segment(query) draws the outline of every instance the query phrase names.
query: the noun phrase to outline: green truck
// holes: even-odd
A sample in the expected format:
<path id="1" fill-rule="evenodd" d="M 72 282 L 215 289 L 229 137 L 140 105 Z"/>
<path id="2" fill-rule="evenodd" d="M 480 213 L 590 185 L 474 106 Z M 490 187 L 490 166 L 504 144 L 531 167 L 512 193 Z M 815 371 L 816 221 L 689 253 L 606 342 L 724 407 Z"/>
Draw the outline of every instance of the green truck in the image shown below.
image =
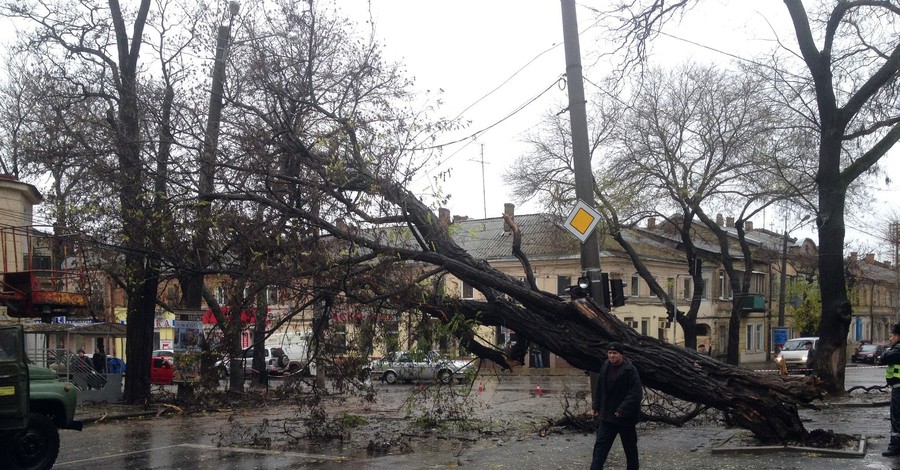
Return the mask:
<path id="1" fill-rule="evenodd" d="M 71 383 L 59 381 L 56 374 L 49 369 L 29 365 L 25 352 L 23 328 L 19 325 L 0 328 L 0 460 L 4 469 L 20 470 L 25 469 L 34 470 L 51 468 L 55 462 L 59 452 L 60 441 L 58 429 L 68 429 L 81 430 L 82 424 L 74 419 L 76 403 L 76 389 Z"/>

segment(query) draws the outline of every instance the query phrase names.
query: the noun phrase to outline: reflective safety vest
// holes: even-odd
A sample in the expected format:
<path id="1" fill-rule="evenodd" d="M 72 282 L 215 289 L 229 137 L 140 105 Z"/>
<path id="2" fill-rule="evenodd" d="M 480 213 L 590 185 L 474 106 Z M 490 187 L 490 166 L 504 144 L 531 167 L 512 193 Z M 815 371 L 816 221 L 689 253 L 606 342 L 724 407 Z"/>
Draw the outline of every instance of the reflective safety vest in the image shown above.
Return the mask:
<path id="1" fill-rule="evenodd" d="M 900 364 L 887 365 L 885 375 L 886 379 L 890 380 L 891 379 L 900 379 Z"/>

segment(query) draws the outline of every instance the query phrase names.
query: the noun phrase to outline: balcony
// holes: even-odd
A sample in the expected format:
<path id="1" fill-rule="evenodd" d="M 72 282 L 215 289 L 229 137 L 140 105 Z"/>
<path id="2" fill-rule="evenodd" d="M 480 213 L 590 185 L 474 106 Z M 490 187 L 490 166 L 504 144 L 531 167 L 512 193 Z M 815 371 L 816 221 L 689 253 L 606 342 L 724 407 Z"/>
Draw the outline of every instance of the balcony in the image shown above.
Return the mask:
<path id="1" fill-rule="evenodd" d="M 742 300 L 741 310 L 745 313 L 754 312 L 766 312 L 766 299 L 764 294 L 748 294 L 740 300 Z"/>

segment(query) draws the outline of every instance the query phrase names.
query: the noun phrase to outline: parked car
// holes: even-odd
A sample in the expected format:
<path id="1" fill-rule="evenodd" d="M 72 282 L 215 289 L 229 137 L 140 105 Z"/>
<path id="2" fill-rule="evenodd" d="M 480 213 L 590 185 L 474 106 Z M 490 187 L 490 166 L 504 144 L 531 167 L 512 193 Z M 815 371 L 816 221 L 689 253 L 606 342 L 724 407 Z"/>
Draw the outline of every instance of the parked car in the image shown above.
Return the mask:
<path id="1" fill-rule="evenodd" d="M 174 366 L 169 361 L 167 357 L 151 357 L 151 364 L 150 383 L 154 385 L 169 385 L 173 383 L 174 375 Z"/>
<path id="2" fill-rule="evenodd" d="M 885 351 L 885 346 L 881 344 L 864 344 L 857 348 L 851 356 L 851 362 L 855 363 L 859 362 L 877 364 Z"/>
<path id="3" fill-rule="evenodd" d="M 808 355 L 810 350 L 816 349 L 819 337 L 802 337 L 789 340 L 783 345 L 780 353 L 776 357 L 776 362 L 784 364 L 788 370 L 795 369 L 803 369 L 807 367 Z M 806 347 L 809 342 L 811 347 Z"/>
<path id="4" fill-rule="evenodd" d="M 443 384 L 451 384 L 454 378 L 461 381 L 471 366 L 472 361 L 462 360 L 453 360 L 440 356 L 435 350 L 426 353 L 406 351 L 407 352 L 391 352 L 381 359 L 370 362 L 368 366 L 364 368 L 363 374 L 374 379 L 378 379 L 389 384 L 394 384 L 400 381 L 406 382 L 436 380 Z"/>
<path id="5" fill-rule="evenodd" d="M 174 350 L 166 349 L 160 349 L 152 351 L 151 357 L 165 357 L 170 364 L 174 364 Z"/>
<path id="6" fill-rule="evenodd" d="M 267 346 L 263 347 L 266 366 L 268 374 L 279 375 L 285 373 L 290 363 L 290 359 L 281 347 Z M 237 359 L 243 364 L 245 375 L 251 375 L 255 372 L 253 368 L 253 360 L 254 348 L 250 347 L 242 352 L 242 357 Z M 230 371 L 231 358 L 225 358 L 215 363 L 215 367 L 221 377 L 227 377 Z"/>

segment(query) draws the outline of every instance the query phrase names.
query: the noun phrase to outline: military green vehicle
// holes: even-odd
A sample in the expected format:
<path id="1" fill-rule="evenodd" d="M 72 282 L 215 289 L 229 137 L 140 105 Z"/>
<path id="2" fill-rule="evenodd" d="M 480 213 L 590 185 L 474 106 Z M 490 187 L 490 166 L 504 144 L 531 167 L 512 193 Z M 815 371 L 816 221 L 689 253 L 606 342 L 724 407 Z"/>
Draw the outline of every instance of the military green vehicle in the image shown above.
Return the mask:
<path id="1" fill-rule="evenodd" d="M 68 429 L 81 430 L 82 424 L 74 419 L 76 403 L 76 389 L 71 383 L 59 381 L 56 374 L 49 369 L 29 365 L 25 352 L 23 328 L 19 325 L 0 328 L 0 461 L 4 469 L 19 470 L 24 469 L 35 470 L 52 468 L 59 453 L 60 442 L 58 429 Z"/>

